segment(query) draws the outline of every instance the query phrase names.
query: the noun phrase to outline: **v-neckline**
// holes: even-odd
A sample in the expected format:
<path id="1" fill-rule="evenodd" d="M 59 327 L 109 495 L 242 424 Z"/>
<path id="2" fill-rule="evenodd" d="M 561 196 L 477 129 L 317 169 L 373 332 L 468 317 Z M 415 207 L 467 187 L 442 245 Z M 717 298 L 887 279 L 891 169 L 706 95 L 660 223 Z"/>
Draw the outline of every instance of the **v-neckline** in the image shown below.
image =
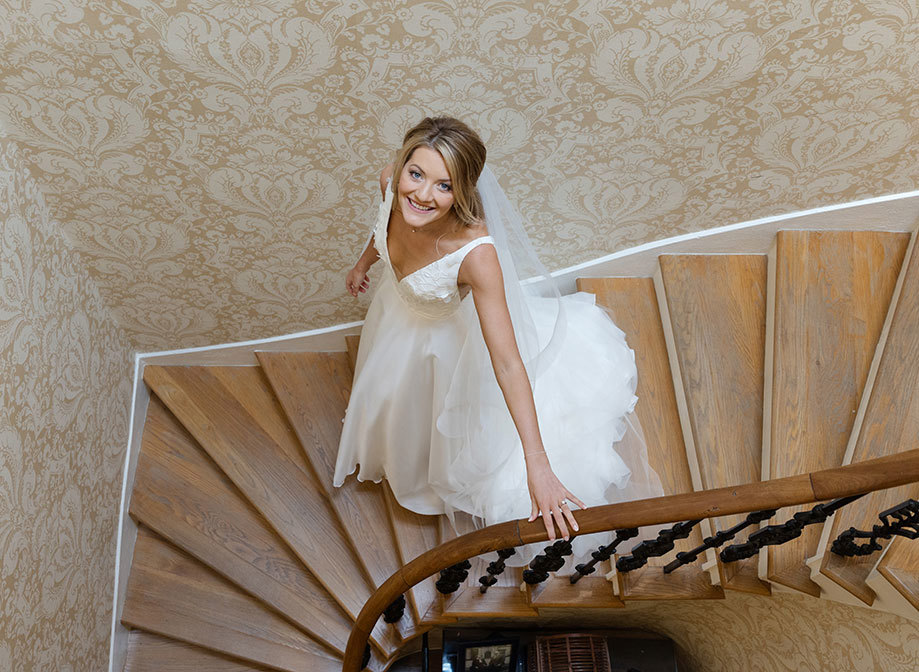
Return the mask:
<path id="1" fill-rule="evenodd" d="M 430 262 L 399 278 L 399 273 L 391 259 L 388 242 L 388 225 L 387 227 L 387 239 L 386 243 L 387 251 L 387 255 L 389 258 L 389 264 L 392 269 L 398 283 L 400 284 L 408 278 L 461 251 L 476 241 L 487 236 L 482 236 L 469 241 L 458 249 L 447 253 Z"/>

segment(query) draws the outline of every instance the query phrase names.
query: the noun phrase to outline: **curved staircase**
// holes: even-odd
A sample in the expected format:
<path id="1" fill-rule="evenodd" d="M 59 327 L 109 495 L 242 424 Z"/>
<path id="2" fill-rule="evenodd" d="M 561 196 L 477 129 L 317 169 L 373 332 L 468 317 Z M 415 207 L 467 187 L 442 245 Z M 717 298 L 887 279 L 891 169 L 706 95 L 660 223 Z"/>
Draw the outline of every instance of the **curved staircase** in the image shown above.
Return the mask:
<path id="1" fill-rule="evenodd" d="M 259 352 L 257 366 L 146 366 L 142 377 L 151 390 L 129 510 L 139 528 L 121 619 L 131 632 L 125 670 L 220 672 L 255 670 L 340 670 L 351 627 L 371 593 L 400 567 L 455 534 L 440 518 L 421 516 L 400 508 L 383 485 L 350 480 L 339 490 L 331 486 L 335 453 L 351 382 L 354 342 L 347 352 Z M 578 288 L 595 293 L 627 335 L 639 367 L 638 412 L 649 448 L 649 458 L 670 495 L 783 477 L 861 461 L 914 448 L 919 431 L 919 257 L 909 234 L 882 232 L 781 232 L 770 255 L 677 255 L 661 257 L 656 278 L 581 279 Z M 866 557 L 840 558 L 828 546 L 846 528 L 871 529 L 881 511 L 919 493 L 915 484 L 872 493 L 794 539 L 739 562 L 723 562 L 712 549 L 694 563 L 664 574 L 663 566 L 707 537 L 744 519 L 741 514 L 705 520 L 670 552 L 635 571 L 619 572 L 607 561 L 573 586 L 565 575 L 522 589 L 520 570 L 509 570 L 483 595 L 477 582 L 485 567 L 475 559 L 468 579 L 453 595 L 440 595 L 433 576 L 406 593 L 407 606 L 397 623 L 378 622 L 371 634 L 369 669 L 382 670 L 415 646 L 417 636 L 442 623 L 508 619 L 538 623 L 544 610 L 626 608 L 632 600 L 720 599 L 730 590 L 766 596 L 778 589 L 870 606 L 919 620 L 919 545 L 900 538 Z M 780 522 L 799 509 L 778 513 Z"/>

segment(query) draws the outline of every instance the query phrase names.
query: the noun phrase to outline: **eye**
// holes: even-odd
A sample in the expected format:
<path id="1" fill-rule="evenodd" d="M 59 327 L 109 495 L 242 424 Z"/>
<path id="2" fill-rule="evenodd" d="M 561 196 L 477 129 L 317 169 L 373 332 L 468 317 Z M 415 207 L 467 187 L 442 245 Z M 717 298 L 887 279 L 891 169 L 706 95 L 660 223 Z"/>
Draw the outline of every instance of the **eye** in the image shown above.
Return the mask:
<path id="1" fill-rule="evenodd" d="M 414 170 L 409 170 L 409 174 L 412 178 L 417 179 L 421 178 L 420 177 L 420 173 L 418 171 Z"/>
<path id="2" fill-rule="evenodd" d="M 441 190 L 448 193 L 452 191 L 452 189 L 451 185 L 445 183 L 441 183 L 439 186 L 442 188 Z"/>

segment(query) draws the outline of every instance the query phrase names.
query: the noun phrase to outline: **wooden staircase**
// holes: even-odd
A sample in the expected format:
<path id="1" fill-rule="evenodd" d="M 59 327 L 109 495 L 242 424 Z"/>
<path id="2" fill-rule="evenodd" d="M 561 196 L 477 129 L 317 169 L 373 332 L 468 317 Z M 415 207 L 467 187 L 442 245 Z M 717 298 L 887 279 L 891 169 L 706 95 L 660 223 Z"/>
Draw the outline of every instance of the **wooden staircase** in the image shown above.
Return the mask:
<path id="1" fill-rule="evenodd" d="M 129 510 L 139 529 L 121 622 L 131 629 L 125 671 L 226 672 L 277 670 L 340 670 L 348 636 L 359 611 L 375 589 L 404 564 L 456 534 L 440 517 L 422 516 L 400 508 L 385 485 L 349 479 L 342 488 L 331 487 L 336 449 L 352 381 L 354 341 L 345 353 L 259 352 L 256 366 L 146 366 L 143 376 L 151 392 Z M 638 412 L 653 465 L 667 494 L 679 494 L 809 472 L 913 448 L 919 432 L 919 256 L 908 233 L 782 231 L 769 255 L 663 255 L 656 278 L 582 279 L 577 287 L 594 294 L 628 336 L 639 367 Z M 785 545 L 771 546 L 747 561 L 722 563 L 715 551 L 667 575 L 662 566 L 743 517 L 731 516 L 705 521 L 665 556 L 631 572 L 618 572 L 609 561 L 573 586 L 564 575 L 532 587 L 521 583 L 521 569 L 509 570 L 484 595 L 478 590 L 485 563 L 475 558 L 468 578 L 453 595 L 440 595 L 433 576 L 406 593 L 407 607 L 398 623 L 378 622 L 371 636 L 369 669 L 385 670 L 427 630 L 446 623 L 504 620 L 535 623 L 556 609 L 625 609 L 634 600 L 722 599 L 728 589 L 766 596 L 774 589 L 868 605 L 919 620 L 919 545 L 899 538 L 879 554 L 846 560 L 830 552 L 829 545 L 846 528 L 870 529 L 883 509 L 919 494 L 916 485 L 870 494 Z M 772 522 L 783 522 L 798 509 L 785 509 Z"/>

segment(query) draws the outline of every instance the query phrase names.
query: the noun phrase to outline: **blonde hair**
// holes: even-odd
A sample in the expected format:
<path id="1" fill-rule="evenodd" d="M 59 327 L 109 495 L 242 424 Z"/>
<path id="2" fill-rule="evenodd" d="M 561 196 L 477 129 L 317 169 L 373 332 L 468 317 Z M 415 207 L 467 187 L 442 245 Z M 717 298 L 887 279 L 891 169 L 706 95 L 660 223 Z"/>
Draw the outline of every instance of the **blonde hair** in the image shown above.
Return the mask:
<path id="1" fill-rule="evenodd" d="M 392 189 L 397 194 L 397 186 L 405 164 L 418 147 L 425 146 L 438 152 L 443 159 L 451 179 L 451 186 L 454 199 L 453 208 L 458 219 L 466 226 L 474 225 L 484 218 L 483 206 L 476 185 L 485 163 L 486 149 L 479 135 L 463 122 L 451 117 L 426 117 L 404 135 L 402 147 L 399 151 L 394 166 Z"/>

